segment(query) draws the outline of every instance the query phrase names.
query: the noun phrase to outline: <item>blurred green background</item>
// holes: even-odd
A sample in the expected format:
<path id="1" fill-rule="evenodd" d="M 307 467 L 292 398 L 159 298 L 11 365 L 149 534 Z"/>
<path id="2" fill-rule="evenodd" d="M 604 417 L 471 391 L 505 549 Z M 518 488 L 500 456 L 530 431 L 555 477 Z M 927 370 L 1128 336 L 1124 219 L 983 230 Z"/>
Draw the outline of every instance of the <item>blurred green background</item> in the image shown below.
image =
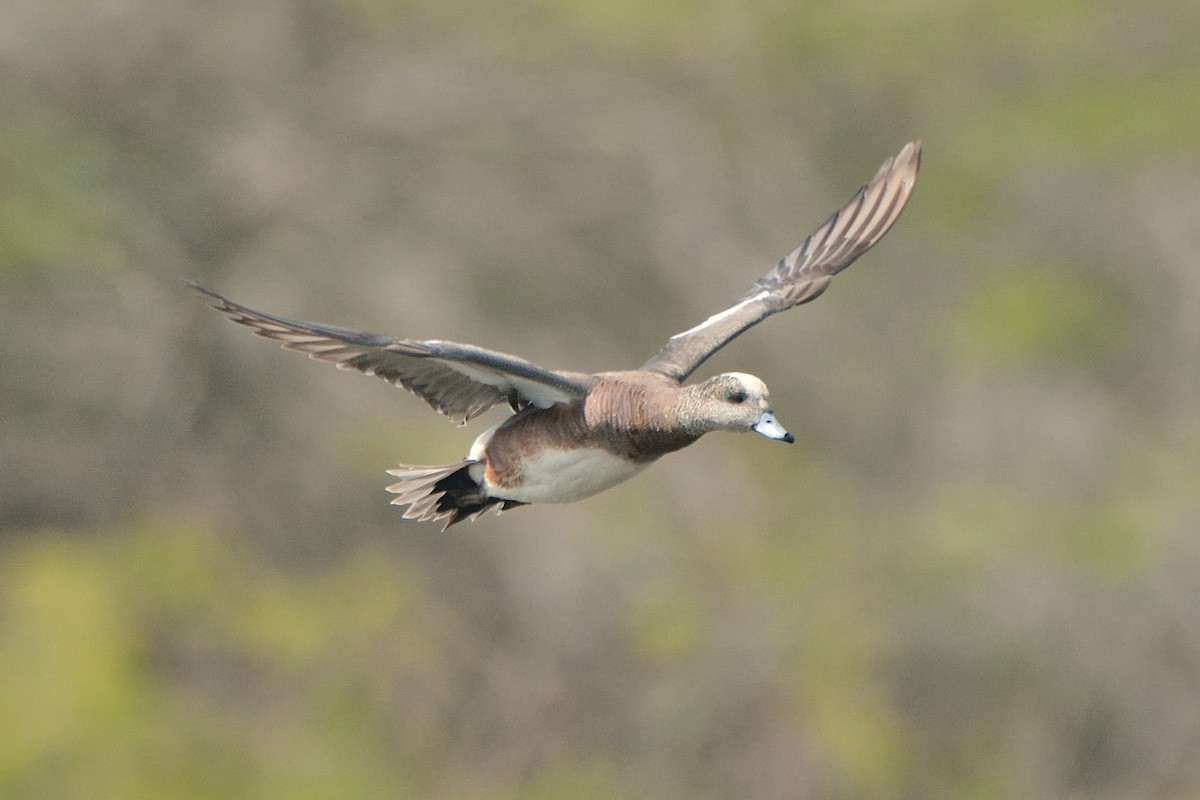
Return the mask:
<path id="1" fill-rule="evenodd" d="M 1194 2 L 710 2 L 385 0 L 0 0 L 0 796 L 7 798 L 995 798 L 1200 798 L 1200 7 Z M 898 227 L 815 303 L 755 328 L 701 369 L 760 374 L 797 446 L 716 434 L 617 489 L 575 505 L 525 508 L 449 532 L 403 522 L 383 491 L 386 467 L 457 459 L 490 418 L 459 431 L 404 392 L 284 353 L 221 320 L 175 280 L 186 275 L 265 311 L 399 335 L 478 342 L 552 367 L 597 370 L 637 366 L 673 334 L 723 307 L 828 215 L 910 138 L 925 140 L 924 174 Z"/>

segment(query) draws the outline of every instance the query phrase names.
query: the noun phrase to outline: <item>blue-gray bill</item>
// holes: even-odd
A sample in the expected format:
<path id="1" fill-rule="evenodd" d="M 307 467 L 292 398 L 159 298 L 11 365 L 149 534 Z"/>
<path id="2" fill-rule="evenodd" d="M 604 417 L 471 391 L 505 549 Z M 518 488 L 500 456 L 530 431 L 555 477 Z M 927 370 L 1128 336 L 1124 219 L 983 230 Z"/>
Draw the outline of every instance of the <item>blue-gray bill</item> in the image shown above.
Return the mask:
<path id="1" fill-rule="evenodd" d="M 762 415 L 760 419 L 753 429 L 756 432 L 770 439 L 781 440 L 790 444 L 795 442 L 795 437 L 790 433 L 779 423 L 771 412 L 767 412 Z"/>

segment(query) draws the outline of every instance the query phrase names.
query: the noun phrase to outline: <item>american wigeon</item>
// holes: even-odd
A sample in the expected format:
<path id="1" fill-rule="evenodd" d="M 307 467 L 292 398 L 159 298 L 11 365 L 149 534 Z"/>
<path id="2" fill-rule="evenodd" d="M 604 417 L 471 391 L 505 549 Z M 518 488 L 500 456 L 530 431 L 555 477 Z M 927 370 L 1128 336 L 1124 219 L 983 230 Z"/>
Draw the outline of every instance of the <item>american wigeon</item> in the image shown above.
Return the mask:
<path id="1" fill-rule="evenodd" d="M 188 280 L 220 310 L 259 335 L 344 369 L 355 369 L 409 390 L 460 425 L 498 404 L 508 402 L 514 414 L 478 436 L 463 461 L 441 466 L 401 466 L 387 472 L 400 479 L 387 490 L 397 495 L 391 503 L 406 506 L 405 519 L 445 520 L 445 526 L 528 503 L 569 502 L 585 498 L 629 479 L 664 454 L 681 449 L 708 432 L 718 430 L 750 432 L 791 443 L 795 438 L 775 419 L 765 382 L 747 373 L 726 373 L 686 387 L 683 383 L 707 358 L 743 331 L 775 313 L 815 299 L 838 273 L 873 246 L 891 227 L 906 204 L 917 178 L 921 143 L 913 141 L 884 163 L 873 179 L 730 307 L 670 338 L 661 351 L 637 369 L 590 374 L 544 369 L 520 358 L 466 344 L 398 339 L 337 327 L 295 321 L 250 310 Z"/>

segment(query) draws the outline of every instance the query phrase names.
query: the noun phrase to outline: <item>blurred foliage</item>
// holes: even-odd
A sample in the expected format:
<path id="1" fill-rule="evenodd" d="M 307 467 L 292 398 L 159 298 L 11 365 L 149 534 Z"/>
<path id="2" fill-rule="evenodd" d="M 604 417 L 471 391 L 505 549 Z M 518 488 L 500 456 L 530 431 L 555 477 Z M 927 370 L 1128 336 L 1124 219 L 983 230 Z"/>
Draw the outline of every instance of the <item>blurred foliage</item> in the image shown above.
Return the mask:
<path id="1" fill-rule="evenodd" d="M 1185 2 L 780 3 L 412 0 L 6 2 L 0 40 L 0 334 L 0 796 L 15 798 L 868 798 L 1200 798 L 1200 269 L 1198 6 Z M 598 370 L 638 364 L 668 336 L 719 309 L 830 212 L 910 137 L 926 141 L 922 182 L 896 230 L 817 303 L 756 328 L 704 366 L 760 373 L 797 447 L 715 435 L 615 490 L 571 506 L 521 509 L 445 534 L 403 523 L 382 490 L 388 466 L 457 458 L 483 426 L 458 431 L 403 393 L 286 356 L 219 321 L 175 281 L 190 276 L 267 311 L 403 335 L 476 341 L 547 365 Z"/>
<path id="2" fill-rule="evenodd" d="M 1061 369 L 1093 367 L 1118 349 L 1127 317 L 1120 294 L 1100 280 L 1082 280 L 1066 275 L 1052 263 L 1040 262 L 1004 264 L 989 284 L 979 287 L 978 295 L 964 306 L 958 333 L 968 351 L 963 362 L 985 368 L 1001 365 L 1013 366 L 1031 362 L 1049 363 Z"/>
<path id="3" fill-rule="evenodd" d="M 3 736 L 8 743 L 0 776 L 6 796 L 160 797 L 165 787 L 193 796 L 274 795 L 280 792 L 302 797 L 407 795 L 418 778 L 412 770 L 396 771 L 396 752 L 363 752 L 365 741 L 389 738 L 374 709 L 389 698 L 377 696 L 370 671 L 385 668 L 395 679 L 428 668 L 430 653 L 396 648 L 394 635 L 403 631 L 414 593 L 398 574 L 363 556 L 322 574 L 285 575 L 245 568 L 210 531 L 177 523 L 140 522 L 128 529 L 92 532 L 83 538 L 46 530 L 5 544 L 3 573 Z M 365 769 L 372 775 L 364 782 L 354 776 Z"/>

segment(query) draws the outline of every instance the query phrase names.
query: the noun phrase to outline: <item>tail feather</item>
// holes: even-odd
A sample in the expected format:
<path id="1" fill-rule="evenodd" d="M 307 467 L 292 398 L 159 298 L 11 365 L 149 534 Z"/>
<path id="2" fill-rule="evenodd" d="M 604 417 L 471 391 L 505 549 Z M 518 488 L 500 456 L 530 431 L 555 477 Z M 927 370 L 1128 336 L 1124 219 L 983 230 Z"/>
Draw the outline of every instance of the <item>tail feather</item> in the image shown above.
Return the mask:
<path id="1" fill-rule="evenodd" d="M 491 511 L 498 512 L 524 503 L 491 497 L 481 488 L 471 468 L 480 462 L 468 459 L 455 464 L 439 466 L 412 466 L 402 465 L 386 472 L 400 479 L 386 489 L 397 496 L 390 501 L 394 505 L 408 505 L 402 518 L 420 521 L 446 520 L 442 530 L 463 521 L 473 521 Z"/>

